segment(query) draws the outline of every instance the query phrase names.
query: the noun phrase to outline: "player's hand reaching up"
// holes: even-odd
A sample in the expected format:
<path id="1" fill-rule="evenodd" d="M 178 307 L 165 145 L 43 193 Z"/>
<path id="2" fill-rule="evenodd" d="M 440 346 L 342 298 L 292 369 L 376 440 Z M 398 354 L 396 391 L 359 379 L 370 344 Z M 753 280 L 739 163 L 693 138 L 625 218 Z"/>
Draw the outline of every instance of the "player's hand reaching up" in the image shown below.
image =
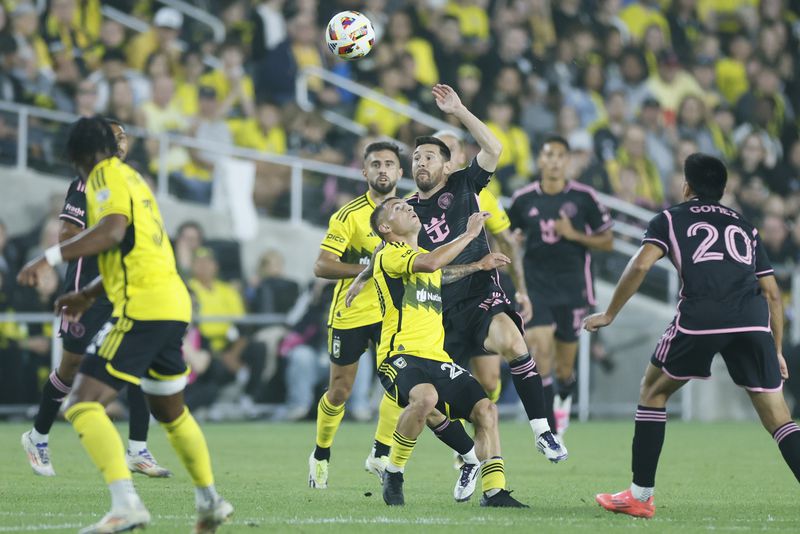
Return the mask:
<path id="1" fill-rule="evenodd" d="M 469 217 L 465 234 L 472 239 L 476 238 L 480 234 L 483 229 L 483 225 L 485 220 L 492 216 L 490 213 L 485 211 L 481 211 L 473 214 Z"/>
<path id="2" fill-rule="evenodd" d="M 483 271 L 487 271 L 500 268 L 511 263 L 511 260 L 503 254 L 499 253 L 489 253 L 480 260 L 475 263 L 478 268 Z"/>
<path id="3" fill-rule="evenodd" d="M 590 332 L 595 332 L 601 328 L 607 326 L 611 324 L 614 319 L 610 317 L 605 313 L 595 313 L 585 318 L 583 322 L 583 328 Z"/>
<path id="4" fill-rule="evenodd" d="M 75 291 L 63 295 L 57 298 L 54 307 L 57 314 L 61 313 L 64 319 L 70 322 L 74 322 L 78 321 L 83 313 L 91 307 L 95 299 L 82 291 Z"/>
<path id="5" fill-rule="evenodd" d="M 437 84 L 432 89 L 432 93 L 439 109 L 445 113 L 452 114 L 462 106 L 462 102 L 454 89 L 447 85 L 441 84 Z"/>

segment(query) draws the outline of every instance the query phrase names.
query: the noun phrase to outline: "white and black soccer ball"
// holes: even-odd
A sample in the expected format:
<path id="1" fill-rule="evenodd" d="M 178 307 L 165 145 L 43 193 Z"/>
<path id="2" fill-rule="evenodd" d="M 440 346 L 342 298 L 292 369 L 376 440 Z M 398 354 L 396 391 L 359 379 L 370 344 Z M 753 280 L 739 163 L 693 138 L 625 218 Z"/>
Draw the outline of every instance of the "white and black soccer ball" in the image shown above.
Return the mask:
<path id="1" fill-rule="evenodd" d="M 329 49 L 332 53 L 345 60 L 351 60 L 363 57 L 369 53 L 375 42 L 375 32 L 371 22 L 364 14 L 356 11 L 343 11 L 333 16 L 328 24 L 326 32 L 326 41 Z"/>

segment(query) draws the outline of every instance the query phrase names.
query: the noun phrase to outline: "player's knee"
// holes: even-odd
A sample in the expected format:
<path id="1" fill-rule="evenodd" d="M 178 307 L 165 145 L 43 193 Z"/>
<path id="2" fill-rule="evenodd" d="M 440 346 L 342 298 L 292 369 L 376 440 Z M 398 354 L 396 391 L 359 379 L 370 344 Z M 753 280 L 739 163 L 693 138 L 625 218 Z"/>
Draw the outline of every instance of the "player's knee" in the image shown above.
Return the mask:
<path id="1" fill-rule="evenodd" d="M 353 385 L 341 382 L 332 384 L 327 393 L 328 399 L 334 406 L 339 406 L 347 401 L 350 395 Z"/>
<path id="2" fill-rule="evenodd" d="M 436 408 L 438 401 L 438 395 L 434 387 L 429 384 L 421 384 L 414 387 L 409 394 L 409 404 L 415 412 L 427 418 Z"/>
<path id="3" fill-rule="evenodd" d="M 70 384 L 73 383 L 80 367 L 82 356 L 71 352 L 64 351 L 57 373 L 61 380 Z"/>
<path id="4" fill-rule="evenodd" d="M 477 428 L 490 429 L 497 426 L 498 411 L 496 405 L 487 399 L 486 398 L 479 401 L 474 407 L 472 413 L 472 421 Z"/>

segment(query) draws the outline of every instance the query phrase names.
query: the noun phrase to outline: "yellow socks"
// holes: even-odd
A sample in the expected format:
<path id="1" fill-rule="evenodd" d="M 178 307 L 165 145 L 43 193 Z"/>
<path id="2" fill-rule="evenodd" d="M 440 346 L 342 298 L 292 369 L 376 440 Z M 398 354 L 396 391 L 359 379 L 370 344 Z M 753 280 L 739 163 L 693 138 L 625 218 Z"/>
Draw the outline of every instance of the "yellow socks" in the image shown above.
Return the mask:
<path id="1" fill-rule="evenodd" d="M 398 471 L 402 472 L 416 444 L 417 439 L 410 439 L 395 431 L 393 434 L 390 454 L 389 459 L 389 466 L 386 468 L 394 472 Z"/>
<path id="2" fill-rule="evenodd" d="M 214 482 L 209 452 L 205 438 L 199 426 L 185 406 L 183 413 L 176 419 L 169 423 L 161 423 L 162 427 L 166 430 L 169 441 L 189 473 L 196 487 L 204 487 L 211 486 Z"/>
<path id="3" fill-rule="evenodd" d="M 494 490 L 505 489 L 506 481 L 504 471 L 504 460 L 500 457 L 494 457 L 485 461 L 481 467 L 482 489 L 484 493 Z"/>
<path id="4" fill-rule="evenodd" d="M 388 448 L 392 442 L 392 438 L 400 415 L 403 409 L 397 404 L 395 400 L 384 393 L 379 406 L 379 418 L 375 434 L 375 439 L 376 443 L 384 444 Z M 375 456 L 383 456 L 376 453 Z"/>
<path id="5" fill-rule="evenodd" d="M 340 425 L 344 415 L 345 405 L 333 406 L 327 398 L 327 394 L 323 394 L 318 404 L 317 417 L 317 424 L 316 443 L 317 447 L 326 449 L 331 447 L 336 433 Z"/>
<path id="6" fill-rule="evenodd" d="M 131 474 L 126 463 L 122 440 L 113 424 L 106 414 L 103 406 L 97 402 L 81 402 L 75 404 L 66 411 L 66 418 L 73 426 L 79 436 L 81 443 L 95 465 L 101 472 L 107 484 L 120 480 L 131 479 Z"/>
<path id="7" fill-rule="evenodd" d="M 497 387 L 492 391 L 487 391 L 487 396 L 491 402 L 496 404 L 500 397 L 502 390 L 502 381 L 498 379 Z"/>

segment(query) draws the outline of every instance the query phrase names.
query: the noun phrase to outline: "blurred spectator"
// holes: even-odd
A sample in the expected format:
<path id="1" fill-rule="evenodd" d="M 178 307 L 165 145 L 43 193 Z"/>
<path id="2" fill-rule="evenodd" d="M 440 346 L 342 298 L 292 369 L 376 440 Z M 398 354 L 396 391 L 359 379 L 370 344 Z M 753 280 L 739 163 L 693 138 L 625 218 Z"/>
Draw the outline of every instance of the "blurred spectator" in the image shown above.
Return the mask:
<path id="1" fill-rule="evenodd" d="M 658 57 L 657 72 L 651 75 L 647 83 L 647 88 L 660 104 L 669 124 L 674 124 L 675 115 L 681 101 L 688 95 L 702 96 L 703 92 L 696 80 L 687 72 L 681 66 L 677 56 L 672 50 L 664 50 Z"/>
<path id="2" fill-rule="evenodd" d="M 678 109 L 676 123 L 678 136 L 682 138 L 690 138 L 696 143 L 699 151 L 716 156 L 722 155 L 717 150 L 710 131 L 706 124 L 707 119 L 705 105 L 701 99 L 695 95 L 687 95 L 681 102 Z"/>
<path id="3" fill-rule="evenodd" d="M 83 80 L 78 83 L 75 98 L 73 112 L 82 117 L 90 117 L 96 114 L 97 88 L 94 83 L 88 80 Z"/>
<path id="4" fill-rule="evenodd" d="M 379 134 L 390 137 L 397 137 L 399 128 L 409 123 L 409 118 L 393 111 L 371 99 L 361 98 L 355 112 L 355 121 L 367 127 L 371 134 Z M 379 87 L 378 92 L 398 102 L 407 104 L 408 100 L 401 92 L 403 80 L 401 71 L 394 67 L 387 66 L 379 72 Z"/>
<path id="5" fill-rule="evenodd" d="M 252 313 L 279 314 L 288 313 L 294 305 L 299 295 L 299 285 L 294 281 L 286 278 L 284 257 L 278 250 L 270 249 L 263 253 L 260 260 L 256 279 L 248 291 L 248 308 Z"/>
<path id="6" fill-rule="evenodd" d="M 733 137 L 734 129 L 736 123 L 734 114 L 727 105 L 722 104 L 715 107 L 711 119 L 707 124 L 712 137 L 716 152 L 722 156 L 724 162 L 732 162 L 736 159 L 737 153 L 737 147 Z"/>
<path id="7" fill-rule="evenodd" d="M 594 135 L 593 142 L 595 153 L 599 161 L 603 162 L 614 158 L 624 132 L 626 121 L 626 105 L 624 93 L 620 90 L 608 92 L 605 105 L 606 111 L 606 116 L 604 120 L 599 121 L 593 125 Z"/>
<path id="8" fill-rule="evenodd" d="M 138 72 L 127 67 L 125 53 L 119 49 L 110 49 L 103 54 L 101 68 L 90 75 L 87 79 L 96 85 L 97 91 L 97 96 L 95 108 L 98 113 L 104 113 L 114 108 L 110 106 L 111 92 L 111 85 L 121 80 L 128 81 L 134 105 L 138 106 L 150 97 L 150 83 Z"/>
<path id="9" fill-rule="evenodd" d="M 526 182 L 532 167 L 532 158 L 530 150 L 530 141 L 524 130 L 514 123 L 514 118 L 518 113 L 511 100 L 499 95 L 489 103 L 487 115 L 488 119 L 486 125 L 501 142 L 503 146 L 503 150 L 497 164 L 495 175 L 504 195 L 509 195 L 518 187 Z"/>
<path id="10" fill-rule="evenodd" d="M 169 173 L 181 170 L 189 161 L 188 151 L 182 146 L 170 145 L 165 162 L 159 162 L 159 148 L 158 135 L 164 133 L 183 133 L 187 131 L 189 124 L 189 119 L 183 114 L 173 98 L 175 87 L 173 78 L 165 75 L 161 75 L 152 80 L 153 90 L 151 99 L 141 105 L 140 126 L 144 127 L 151 136 L 146 139 L 145 143 L 150 161 L 150 171 L 156 173 L 160 164 L 165 164 Z"/>
<path id="11" fill-rule="evenodd" d="M 641 106 L 648 96 L 652 96 L 648 85 L 648 70 L 642 53 L 636 48 L 629 47 L 624 50 L 620 59 L 619 78 L 610 78 L 605 89 L 610 92 L 620 90 L 625 94 L 628 109 L 627 114 L 628 120 L 632 120 L 639 112 Z"/>
<path id="12" fill-rule="evenodd" d="M 602 95 L 605 83 L 603 68 L 598 58 L 594 58 L 578 72 L 576 87 L 569 89 L 565 95 L 565 103 L 574 107 L 577 111 L 581 127 L 586 128 L 606 119 L 606 111 Z"/>
<path id="13" fill-rule="evenodd" d="M 674 0 L 666 16 L 669 26 L 669 31 L 672 46 L 682 63 L 687 64 L 692 62 L 695 50 L 704 29 L 697 15 L 697 8 L 698 0 Z"/>
<path id="14" fill-rule="evenodd" d="M 643 103 L 639 117 L 639 121 L 646 133 L 646 150 L 648 155 L 653 161 L 659 171 L 659 175 L 665 177 L 670 175 L 675 171 L 674 160 L 675 130 L 667 127 L 658 101 L 649 97 Z"/>
<path id="15" fill-rule="evenodd" d="M 199 80 L 199 85 L 212 87 L 216 92 L 217 98 L 220 102 L 219 116 L 229 118 L 243 117 L 252 118 L 255 114 L 254 100 L 255 92 L 252 78 L 244 71 L 244 51 L 238 43 L 227 42 L 220 48 L 221 67 L 201 76 Z"/>
<path id="16" fill-rule="evenodd" d="M 767 215 L 761 224 L 759 231 L 762 241 L 770 260 L 776 271 L 775 275 L 779 285 L 783 291 L 789 291 L 791 287 L 791 268 L 796 265 L 798 250 L 791 238 L 788 225 L 783 217 L 776 215 Z"/>
<path id="17" fill-rule="evenodd" d="M 153 52 L 160 51 L 166 53 L 173 69 L 177 70 L 180 64 L 181 48 L 178 42 L 178 38 L 183 25 L 183 15 L 172 7 L 163 7 L 156 12 L 153 21 L 153 27 L 149 30 L 134 37 L 127 47 L 128 64 L 136 70 L 143 71 L 147 60 Z"/>
<path id="18" fill-rule="evenodd" d="M 609 194 L 612 192 L 606 171 L 596 158 L 591 137 L 588 132 L 576 132 L 567 139 L 571 152 L 571 156 L 568 161 L 567 172 L 568 179 L 575 180 L 589 185 L 598 191 Z"/>
<path id="19" fill-rule="evenodd" d="M 281 111 L 275 103 L 268 101 L 263 101 L 258 104 L 255 118 L 251 119 L 227 121 L 233 136 L 233 142 L 239 146 L 275 154 L 285 154 L 287 150 L 287 135 L 282 123 Z"/>
<path id="20" fill-rule="evenodd" d="M 397 10 L 390 17 L 387 29 L 387 34 L 380 47 L 376 47 L 376 61 L 381 70 L 397 65 L 400 57 L 406 52 L 410 53 L 414 61 L 414 70 L 413 74 L 416 81 L 425 86 L 431 86 L 440 80 L 434 55 L 433 48 L 428 40 L 416 34 L 411 12 L 406 10 Z"/>
<path id="21" fill-rule="evenodd" d="M 49 4 L 49 9 L 46 16 L 43 29 L 43 36 L 48 45 L 51 56 L 59 55 L 63 62 L 73 62 L 81 72 L 89 71 L 96 67 L 99 57 L 96 50 L 92 50 L 96 39 L 99 35 L 100 23 L 100 0 L 91 0 L 77 4 L 75 0 L 52 0 Z"/>
<path id="22" fill-rule="evenodd" d="M 204 233 L 202 228 L 198 222 L 189 220 L 182 223 L 177 229 L 173 243 L 173 247 L 175 254 L 178 271 L 182 278 L 186 281 L 190 279 L 192 275 L 192 266 L 197 249 L 204 245 Z"/>
<path id="23" fill-rule="evenodd" d="M 26 1 L 20 1 L 11 13 L 11 32 L 17 44 L 18 52 L 31 57 L 43 75 L 49 78 L 53 78 L 52 65 L 48 47 L 39 30 L 39 19 L 34 5 Z"/>
<path id="24" fill-rule="evenodd" d="M 204 73 L 206 68 L 203 62 L 203 55 L 199 50 L 193 49 L 185 51 L 182 57 L 182 75 L 175 91 L 175 99 L 179 106 L 183 114 L 190 117 L 196 115 L 198 111 L 198 88 L 201 86 L 200 79 Z"/>
<path id="25" fill-rule="evenodd" d="M 4 222 L 0 219 L 0 275 L 6 275 L 10 279 L 9 288 L 12 284 L 21 260 L 18 249 L 10 242 L 6 226 Z"/>
<path id="26" fill-rule="evenodd" d="M 660 207 L 664 202 L 664 196 L 662 182 L 657 168 L 651 159 L 646 155 L 646 133 L 643 128 L 637 125 L 630 125 L 625 131 L 622 144 L 618 150 L 615 159 L 606 162 L 606 168 L 612 188 L 616 194 L 624 190 L 636 197 L 638 203 L 653 209 Z M 631 183 L 622 181 L 623 177 L 621 171 L 625 167 L 633 170 L 636 177 L 635 186 L 632 193 L 629 190 Z M 628 173 L 624 178 L 631 178 Z"/>
<path id="27" fill-rule="evenodd" d="M 776 183 L 777 181 L 768 162 L 768 154 L 764 145 L 762 137 L 755 133 L 751 133 L 745 137 L 739 148 L 739 158 L 735 164 L 737 171 L 741 174 L 743 182 L 746 184 L 754 177 L 759 177 L 769 188 L 769 184 Z"/>
<path id="28" fill-rule="evenodd" d="M 728 46 L 728 54 L 724 57 L 720 57 L 716 63 L 716 73 L 717 85 L 726 102 L 732 105 L 739 101 L 740 97 L 749 90 L 749 82 L 746 68 L 746 64 L 752 53 L 752 44 L 746 35 L 732 36 Z"/>
<path id="29" fill-rule="evenodd" d="M 252 43 L 252 56 L 254 60 L 260 60 L 287 38 L 287 26 L 282 11 L 285 0 L 264 0 L 257 4 L 255 8 L 256 17 L 254 23 L 254 33 Z"/>
<path id="30" fill-rule="evenodd" d="M 439 71 L 439 79 L 437 83 L 441 83 L 456 87 L 458 79 L 458 70 L 461 64 L 463 56 L 463 37 L 460 31 L 460 26 L 459 19 L 453 15 L 442 17 L 439 23 L 439 31 L 434 34 L 435 44 L 433 48 L 433 52 L 436 65 Z"/>

